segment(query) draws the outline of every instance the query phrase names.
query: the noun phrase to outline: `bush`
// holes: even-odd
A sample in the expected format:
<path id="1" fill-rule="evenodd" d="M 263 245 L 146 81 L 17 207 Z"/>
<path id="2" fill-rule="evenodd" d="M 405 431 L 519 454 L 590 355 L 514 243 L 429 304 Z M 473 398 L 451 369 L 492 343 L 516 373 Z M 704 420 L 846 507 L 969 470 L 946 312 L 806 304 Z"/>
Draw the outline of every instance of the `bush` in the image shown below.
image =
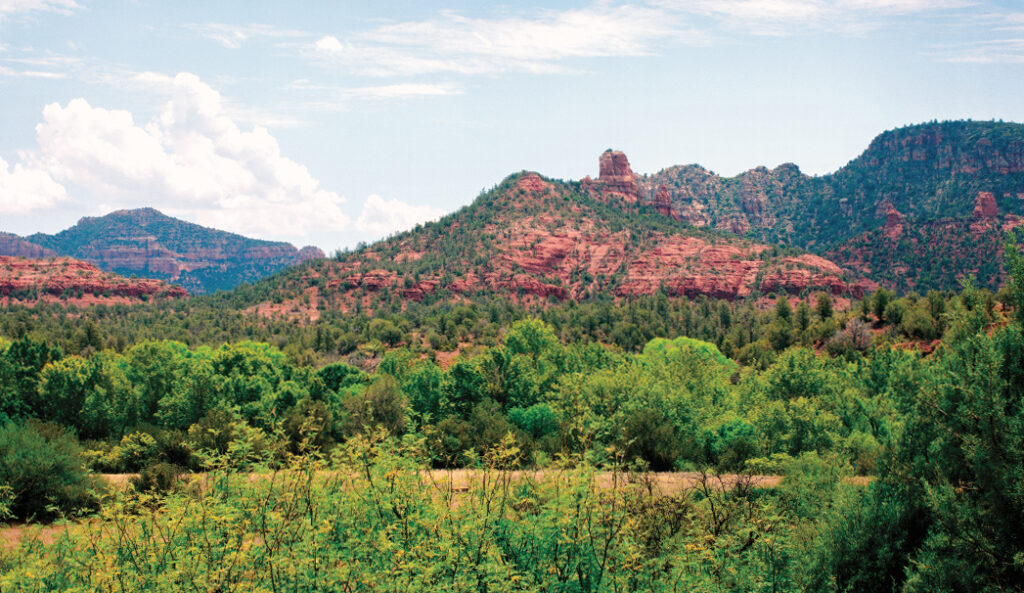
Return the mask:
<path id="1" fill-rule="evenodd" d="M 136 491 L 165 494 L 171 491 L 177 483 L 178 479 L 184 468 L 174 464 L 160 462 L 147 466 L 141 470 L 140 475 L 131 481 Z"/>
<path id="2" fill-rule="evenodd" d="M 14 497 L 8 502 L 11 517 L 21 520 L 36 519 L 49 519 L 59 515 L 75 515 L 95 510 L 98 505 L 98 490 L 101 483 L 91 476 L 85 466 L 80 447 L 74 437 L 57 426 L 30 421 L 22 425 L 10 423 L 0 427 L 0 486 L 9 486 Z"/>
<path id="3" fill-rule="evenodd" d="M 350 395 L 342 403 L 346 416 L 343 423 L 343 430 L 346 435 L 359 434 L 367 428 L 382 426 L 392 435 L 403 435 L 406 428 L 406 414 L 407 402 L 397 383 L 393 377 L 384 374 L 376 380 L 362 393 Z"/>
<path id="4" fill-rule="evenodd" d="M 246 468 L 255 463 L 270 461 L 280 456 L 279 444 L 261 430 L 250 426 L 236 412 L 216 408 L 211 410 L 198 422 L 188 429 L 188 445 L 199 460 L 205 465 L 225 465 L 235 468 Z"/>
<path id="5" fill-rule="evenodd" d="M 158 427 L 143 425 L 137 430 L 123 436 L 119 442 L 88 441 L 84 443 L 86 450 L 84 454 L 90 468 L 94 471 L 117 473 L 131 473 L 140 471 L 144 467 L 158 463 L 168 463 L 198 469 L 197 461 L 193 457 L 192 452 L 187 443 L 187 435 L 181 431 L 162 429 Z"/>

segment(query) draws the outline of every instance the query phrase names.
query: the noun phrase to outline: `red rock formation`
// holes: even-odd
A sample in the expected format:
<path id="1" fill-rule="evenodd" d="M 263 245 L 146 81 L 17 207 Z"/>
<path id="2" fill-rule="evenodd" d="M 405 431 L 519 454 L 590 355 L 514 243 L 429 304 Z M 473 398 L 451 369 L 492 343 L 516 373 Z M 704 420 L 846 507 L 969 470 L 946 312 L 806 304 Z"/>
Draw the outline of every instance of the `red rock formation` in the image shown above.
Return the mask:
<path id="1" fill-rule="evenodd" d="M 680 215 L 673 210 L 672 205 L 671 196 L 667 188 L 662 184 L 655 193 L 653 205 L 656 210 L 661 214 L 679 221 L 681 219 Z"/>
<path id="2" fill-rule="evenodd" d="M 326 257 L 324 253 L 320 248 L 313 246 L 305 246 L 298 250 L 298 258 L 300 262 L 315 259 L 322 259 Z"/>
<path id="3" fill-rule="evenodd" d="M 485 217 L 473 207 L 457 214 L 444 235 L 428 234 L 398 237 L 338 260 L 328 260 L 307 271 L 308 277 L 295 280 L 301 292 L 320 286 L 324 302 L 350 312 L 358 304 L 366 311 L 389 299 L 393 292 L 413 302 L 441 294 L 455 300 L 471 298 L 478 293 L 498 294 L 520 302 L 537 303 L 552 299 L 584 299 L 599 292 L 623 298 L 665 291 L 668 295 L 707 296 L 730 299 L 746 298 L 756 291 L 798 293 L 809 289 L 848 294 L 844 270 L 825 258 L 808 254 L 790 257 L 764 256 L 767 246 L 736 238 L 726 238 L 688 231 L 661 233 L 630 225 L 643 220 L 633 218 L 632 209 L 595 210 L 591 200 L 572 200 L 574 187 L 529 174 L 519 175 L 503 194 L 491 196 L 476 207 L 491 209 Z M 607 198 L 607 177 L 620 174 L 611 153 L 606 153 L 603 180 L 584 182 L 596 199 Z M 426 253 L 436 260 L 431 273 L 416 264 Z M 283 314 L 301 317 L 303 309 L 289 304 Z M 282 308 L 262 307 L 254 310 L 268 315 Z M 663 208 L 670 191 L 665 190 L 658 199 Z M 373 271 L 365 271 L 367 262 L 375 262 Z"/>
<path id="4" fill-rule="evenodd" d="M 599 176 L 595 184 L 602 193 L 618 194 L 628 202 L 636 202 L 639 198 L 639 188 L 634 174 L 631 169 L 626 155 L 620 151 L 607 150 L 599 157 Z"/>
<path id="5" fill-rule="evenodd" d="M 539 193 L 547 193 L 552 187 L 549 183 L 545 182 L 540 176 L 535 173 L 529 173 L 518 180 L 517 187 L 523 191 Z"/>
<path id="6" fill-rule="evenodd" d="M 179 298 L 187 295 L 183 288 L 152 279 L 129 279 L 115 274 L 104 272 L 89 263 L 68 258 L 35 259 L 12 257 L 0 257 L 0 295 L 5 303 L 12 300 L 31 301 L 40 299 L 55 300 L 60 297 L 71 296 L 75 304 L 86 304 L 124 302 L 143 300 L 153 297 Z M 82 300 L 85 295 L 91 296 Z"/>
<path id="7" fill-rule="evenodd" d="M 1024 218 L 1014 215 L 1007 215 L 1003 221 L 1002 230 L 1004 233 L 1009 232 L 1023 225 L 1024 225 Z"/>
<path id="8" fill-rule="evenodd" d="M 0 233 L 0 256 L 5 256 L 35 258 L 44 258 L 56 255 L 53 251 L 25 240 L 15 235 L 7 233 Z"/>
<path id="9" fill-rule="evenodd" d="M 975 199 L 973 215 L 977 218 L 993 218 L 998 216 L 998 209 L 993 192 L 979 192 Z"/>
<path id="10" fill-rule="evenodd" d="M 900 236 L 904 230 L 903 223 L 903 215 L 889 203 L 885 214 L 886 218 L 886 222 L 884 226 L 884 232 L 887 237 L 894 239 Z"/>

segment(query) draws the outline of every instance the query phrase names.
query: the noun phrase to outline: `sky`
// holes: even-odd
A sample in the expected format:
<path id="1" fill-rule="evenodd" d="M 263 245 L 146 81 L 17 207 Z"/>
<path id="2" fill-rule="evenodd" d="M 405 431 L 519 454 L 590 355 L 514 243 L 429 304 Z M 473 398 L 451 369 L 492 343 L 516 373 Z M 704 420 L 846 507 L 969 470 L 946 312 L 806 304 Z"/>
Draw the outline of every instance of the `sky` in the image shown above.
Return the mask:
<path id="1" fill-rule="evenodd" d="M 696 163 L 724 176 L 792 161 L 808 174 L 828 174 L 853 159 L 883 130 L 933 120 L 960 119 L 1024 121 L 1024 2 L 984 0 L 659 0 L 559 2 L 399 1 L 351 2 L 0 0 L 0 231 L 26 234 L 64 230 L 81 218 L 127 208 L 154 207 L 172 216 L 253 237 L 319 246 L 328 253 L 378 239 L 456 210 L 516 171 L 531 170 L 562 180 L 597 175 L 598 155 L 608 147 L 625 151 L 636 173 L 654 173 L 671 165 Z"/>

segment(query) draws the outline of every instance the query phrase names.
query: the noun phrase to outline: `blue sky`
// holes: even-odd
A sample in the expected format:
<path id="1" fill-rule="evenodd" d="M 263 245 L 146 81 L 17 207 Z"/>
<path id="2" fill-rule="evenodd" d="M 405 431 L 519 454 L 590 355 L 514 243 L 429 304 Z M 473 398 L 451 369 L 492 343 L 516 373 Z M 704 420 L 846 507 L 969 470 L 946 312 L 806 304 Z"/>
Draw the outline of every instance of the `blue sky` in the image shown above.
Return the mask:
<path id="1" fill-rule="evenodd" d="M 0 230 L 22 234 L 60 231 L 81 217 L 149 205 L 184 219 L 257 237 L 317 245 L 328 251 L 381 237 L 462 206 L 510 173 L 525 169 L 568 180 L 596 174 L 597 157 L 606 147 L 625 150 L 636 172 L 651 173 L 675 164 L 697 163 L 726 176 L 757 166 L 794 162 L 810 175 L 831 172 L 853 158 L 884 129 L 935 119 L 1024 119 L 1024 3 L 981 0 L 656 0 L 530 3 L 432 2 L 179 2 L 60 0 L 0 0 Z"/>

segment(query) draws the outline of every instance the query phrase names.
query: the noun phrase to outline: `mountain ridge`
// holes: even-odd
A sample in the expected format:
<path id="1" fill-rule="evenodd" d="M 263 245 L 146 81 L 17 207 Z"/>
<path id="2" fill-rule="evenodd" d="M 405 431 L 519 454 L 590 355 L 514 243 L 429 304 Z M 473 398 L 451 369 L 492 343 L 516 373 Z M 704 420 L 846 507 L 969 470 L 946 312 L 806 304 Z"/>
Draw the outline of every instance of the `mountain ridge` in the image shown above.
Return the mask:
<path id="1" fill-rule="evenodd" d="M 92 263 L 105 270 L 127 276 L 136 275 L 176 283 L 197 294 L 231 289 L 243 282 L 255 282 L 287 266 L 325 255 L 314 246 L 297 249 L 289 243 L 260 240 L 187 222 L 168 216 L 153 208 L 115 211 L 100 217 L 83 217 L 73 226 L 52 235 L 37 233 L 24 238 L 0 239 L 0 255 L 21 255 L 39 248 L 34 256 L 62 255 Z"/>
<path id="2" fill-rule="evenodd" d="M 716 228 L 762 241 L 793 245 L 832 257 L 844 252 L 845 242 L 863 243 L 864 237 L 884 227 L 891 210 L 899 213 L 906 229 L 943 220 L 975 221 L 995 218 L 1002 226 L 1014 228 L 1024 212 L 1024 124 L 996 122 L 950 121 L 906 126 L 878 134 L 861 154 L 830 174 L 806 176 L 791 162 L 773 168 L 756 167 L 732 177 L 722 177 L 698 165 L 677 165 L 638 178 L 642 202 L 669 204 L 671 215 L 696 226 Z M 940 258 L 953 246 L 937 235 L 925 251 L 898 252 L 892 262 L 898 267 L 911 269 L 922 257 Z M 916 282 L 904 276 L 891 277 L 890 285 L 903 288 L 955 288 L 959 279 L 947 274 L 930 281 Z M 965 255 L 972 261 L 999 260 L 991 241 L 983 241 L 985 248 L 974 247 Z M 977 279 L 981 285 L 994 289 L 1003 279 L 1001 267 Z M 983 213 L 976 210 L 979 198 L 987 202 Z M 969 222 L 961 226 L 971 232 L 978 232 Z M 880 242 L 875 249 L 890 249 L 894 247 Z"/>
<path id="3" fill-rule="evenodd" d="M 782 250 L 716 230 L 691 227 L 663 215 L 657 207 L 639 202 L 634 176 L 623 153 L 605 151 L 599 160 L 599 178 L 562 182 L 527 170 L 511 175 L 469 205 L 445 217 L 352 252 L 305 265 L 260 283 L 254 289 L 264 297 L 250 309 L 264 315 L 285 315 L 314 319 L 324 310 L 356 311 L 399 300 L 468 299 L 479 293 L 502 294 L 515 301 L 542 304 L 547 300 L 618 299 L 663 292 L 669 296 L 707 295 L 717 298 L 742 299 L 776 291 L 797 294 L 820 289 L 837 295 L 860 296 L 873 285 L 857 279 L 832 262 L 797 249 Z"/>

